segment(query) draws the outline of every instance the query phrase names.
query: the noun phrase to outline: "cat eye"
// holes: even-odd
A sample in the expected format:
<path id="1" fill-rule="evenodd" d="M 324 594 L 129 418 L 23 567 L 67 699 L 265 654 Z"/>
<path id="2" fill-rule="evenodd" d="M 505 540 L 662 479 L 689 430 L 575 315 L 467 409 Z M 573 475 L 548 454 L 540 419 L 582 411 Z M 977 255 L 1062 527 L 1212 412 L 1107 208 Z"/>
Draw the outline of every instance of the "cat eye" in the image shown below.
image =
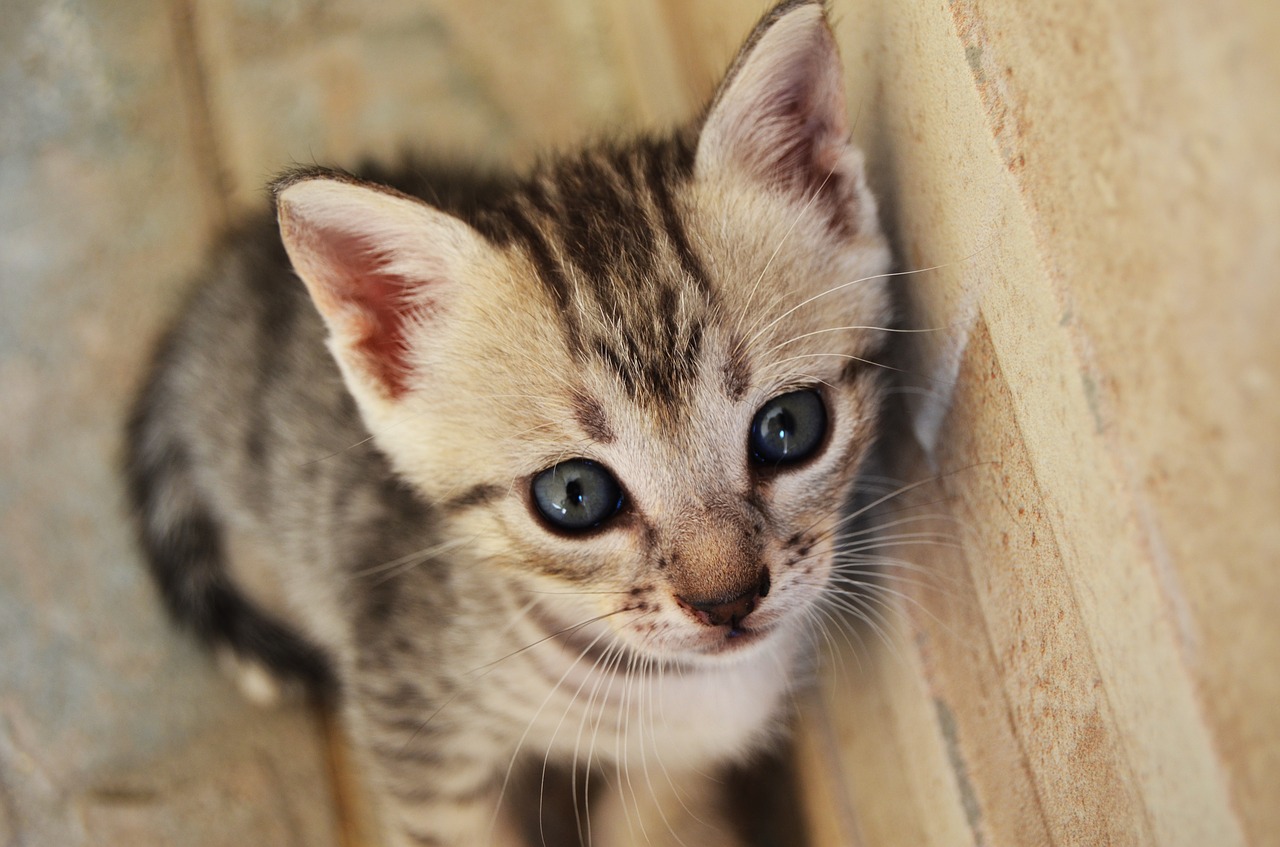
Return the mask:
<path id="1" fill-rule="evenodd" d="M 540 515 L 555 528 L 571 532 L 580 532 L 596 527 L 617 513 L 624 503 L 621 487 L 610 472 L 600 464 L 586 459 L 571 459 L 555 465 L 539 473 L 532 481 L 533 501 Z"/>
<path id="2" fill-rule="evenodd" d="M 816 390 L 804 389 L 783 394 L 769 400 L 757 411 L 751 426 L 749 440 L 752 456 L 759 464 L 778 465 L 795 463 L 811 456 L 822 444 L 826 433 L 828 420 L 824 401 Z"/>

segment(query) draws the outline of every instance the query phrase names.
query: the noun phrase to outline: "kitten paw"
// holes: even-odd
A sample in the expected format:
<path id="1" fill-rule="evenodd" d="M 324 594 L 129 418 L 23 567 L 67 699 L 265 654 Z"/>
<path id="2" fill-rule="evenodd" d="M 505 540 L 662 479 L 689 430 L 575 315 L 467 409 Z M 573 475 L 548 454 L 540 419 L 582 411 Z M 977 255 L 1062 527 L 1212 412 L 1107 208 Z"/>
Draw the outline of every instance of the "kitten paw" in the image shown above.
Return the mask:
<path id="1" fill-rule="evenodd" d="M 217 649 L 217 663 L 221 671 L 235 683 L 242 696 L 251 703 L 265 709 L 275 708 L 296 698 L 293 685 L 279 678 L 263 664 L 255 659 L 244 657 L 227 646 Z"/>

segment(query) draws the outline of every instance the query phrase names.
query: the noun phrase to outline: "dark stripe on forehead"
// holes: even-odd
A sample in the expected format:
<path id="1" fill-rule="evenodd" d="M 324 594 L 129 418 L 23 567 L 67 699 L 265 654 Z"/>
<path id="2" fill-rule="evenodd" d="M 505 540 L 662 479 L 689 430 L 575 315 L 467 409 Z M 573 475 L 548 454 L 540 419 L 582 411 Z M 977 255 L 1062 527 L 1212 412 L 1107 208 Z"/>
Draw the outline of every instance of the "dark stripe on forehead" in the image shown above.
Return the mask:
<path id="1" fill-rule="evenodd" d="M 641 140 L 622 147 L 601 147 L 549 164 L 515 187 L 514 193 L 481 216 L 480 227 L 490 239 L 524 249 L 565 329 L 570 355 L 576 359 L 593 358 L 616 376 L 628 396 L 674 407 L 687 397 L 701 354 L 708 308 L 714 308 L 713 288 L 702 259 L 691 243 L 680 208 L 678 190 L 692 175 L 694 148 L 692 135 L 673 138 Z M 578 421 L 589 435 L 600 440 L 609 431 L 602 415 L 579 406 Z"/>
<path id="2" fill-rule="evenodd" d="M 744 397 L 750 385 L 751 375 L 751 368 L 747 353 L 742 338 L 735 336 L 729 343 L 723 367 L 723 383 L 725 391 L 730 400 L 737 402 Z"/>
<path id="3" fill-rule="evenodd" d="M 627 354 L 616 350 L 602 337 L 598 337 L 592 340 L 591 352 L 611 370 L 615 373 L 622 383 L 625 391 L 630 397 L 635 398 L 638 392 L 638 382 L 632 358 Z"/>
<path id="4" fill-rule="evenodd" d="M 662 220 L 665 233 L 684 271 L 706 297 L 710 298 L 713 290 L 701 259 L 691 248 L 683 222 L 677 212 L 671 192 L 671 183 L 687 179 L 691 170 L 693 160 L 691 145 L 679 141 L 669 145 L 648 145 L 645 149 L 647 164 L 647 182 Z"/>
<path id="5" fill-rule="evenodd" d="M 537 277 L 549 294 L 553 304 L 562 321 L 570 347 L 576 350 L 581 346 L 581 332 L 572 309 L 571 288 L 561 265 L 555 258 L 550 244 L 527 209 L 516 200 L 499 211 L 503 219 L 535 265 Z M 530 205 L 545 214 L 551 203 L 537 182 L 531 182 L 526 188 L 525 195 Z"/>
<path id="6" fill-rule="evenodd" d="M 621 154 L 601 152 L 568 163 L 557 172 L 563 198 L 571 198 L 563 212 L 564 228 L 560 235 L 565 257 L 581 270 L 604 304 L 616 298 L 612 288 L 618 276 L 648 277 L 654 274 L 656 239 L 631 172 L 632 164 Z"/>
<path id="7" fill-rule="evenodd" d="M 572 397 L 572 408 L 575 419 L 589 437 L 598 442 L 606 444 L 611 443 L 615 440 L 616 436 L 609 423 L 604 410 L 600 403 L 593 397 L 584 393 L 575 393 Z"/>

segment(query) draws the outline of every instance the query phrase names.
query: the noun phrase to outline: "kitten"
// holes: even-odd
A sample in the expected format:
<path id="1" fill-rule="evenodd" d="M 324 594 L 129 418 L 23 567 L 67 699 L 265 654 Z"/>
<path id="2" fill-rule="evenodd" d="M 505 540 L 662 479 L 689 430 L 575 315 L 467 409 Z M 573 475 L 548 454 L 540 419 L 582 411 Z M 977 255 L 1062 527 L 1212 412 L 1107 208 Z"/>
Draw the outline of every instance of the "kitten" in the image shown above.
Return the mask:
<path id="1" fill-rule="evenodd" d="M 264 216 L 232 233 L 163 346 L 129 428 L 128 481 L 150 567 L 173 614 L 269 685 L 261 669 L 333 692 L 368 763 L 391 844 L 467 846 L 520 843 L 502 802 L 512 768 L 525 760 L 605 775 L 591 802 L 592 843 L 733 844 L 713 793 L 716 766 L 738 761 L 780 733 L 787 695 L 803 672 L 828 585 L 841 509 L 876 432 L 882 389 L 876 361 L 890 310 L 882 275 L 890 261 L 858 153 L 849 143 L 839 56 L 820 1 L 787 0 L 768 13 L 748 39 L 702 117 L 672 134 L 596 146 L 548 161 L 526 176 L 476 178 L 447 173 L 347 173 L 310 167 L 288 173 L 273 184 L 278 230 Z"/>

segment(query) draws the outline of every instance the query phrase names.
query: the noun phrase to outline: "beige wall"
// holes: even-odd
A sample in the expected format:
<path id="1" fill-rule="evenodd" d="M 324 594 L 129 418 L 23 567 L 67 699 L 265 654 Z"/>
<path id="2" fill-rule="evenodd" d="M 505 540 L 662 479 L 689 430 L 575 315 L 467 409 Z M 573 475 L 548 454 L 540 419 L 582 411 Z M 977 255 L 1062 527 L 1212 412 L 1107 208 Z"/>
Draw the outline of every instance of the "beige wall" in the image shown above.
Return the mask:
<path id="1" fill-rule="evenodd" d="M 922 426 L 954 384 L 954 403 L 925 455 L 900 460 L 898 475 L 944 476 L 913 495 L 953 544 L 903 548 L 900 554 L 930 567 L 923 584 L 906 583 L 891 650 L 870 633 L 858 659 L 839 656 L 804 724 L 806 786 L 827 844 L 1280 844 L 1280 411 L 1280 144 L 1280 6 L 1270 2 L 834 2 L 859 141 L 866 146 L 903 269 L 939 268 L 897 279 L 919 335 L 910 369 L 929 400 L 913 407 Z M 22 832 L 38 843 L 164 843 L 180 821 L 219 844 L 296 831 L 306 844 L 336 843 L 318 728 L 302 711 L 265 720 L 247 713 L 184 642 L 167 637 L 123 528 L 114 468 L 119 420 L 146 351 L 218 223 L 261 198 L 260 185 L 282 165 L 426 146 L 526 162 L 537 149 L 610 128 L 673 119 L 698 103 L 763 5 L 749 0 L 315 1 L 301 0 L 8 0 L 0 33 L 0 399 L 0 842 Z"/>
<path id="2" fill-rule="evenodd" d="M 948 328 L 922 347 L 926 389 L 949 383 L 948 355 L 959 354 L 954 403 L 932 458 L 943 473 L 928 511 L 949 514 L 960 549 L 924 551 L 939 575 L 926 587 L 906 585 L 910 637 L 847 686 L 831 683 L 832 731 L 848 739 L 844 779 L 867 844 L 1280 844 L 1280 475 L 1280 337 L 1271 326 L 1280 306 L 1280 5 L 1243 3 L 884 3 L 848 8 L 841 26 L 866 140 L 906 269 L 942 265 L 941 270 L 903 279 L 919 326 Z M 892 789 L 881 780 L 896 765 Z"/>

